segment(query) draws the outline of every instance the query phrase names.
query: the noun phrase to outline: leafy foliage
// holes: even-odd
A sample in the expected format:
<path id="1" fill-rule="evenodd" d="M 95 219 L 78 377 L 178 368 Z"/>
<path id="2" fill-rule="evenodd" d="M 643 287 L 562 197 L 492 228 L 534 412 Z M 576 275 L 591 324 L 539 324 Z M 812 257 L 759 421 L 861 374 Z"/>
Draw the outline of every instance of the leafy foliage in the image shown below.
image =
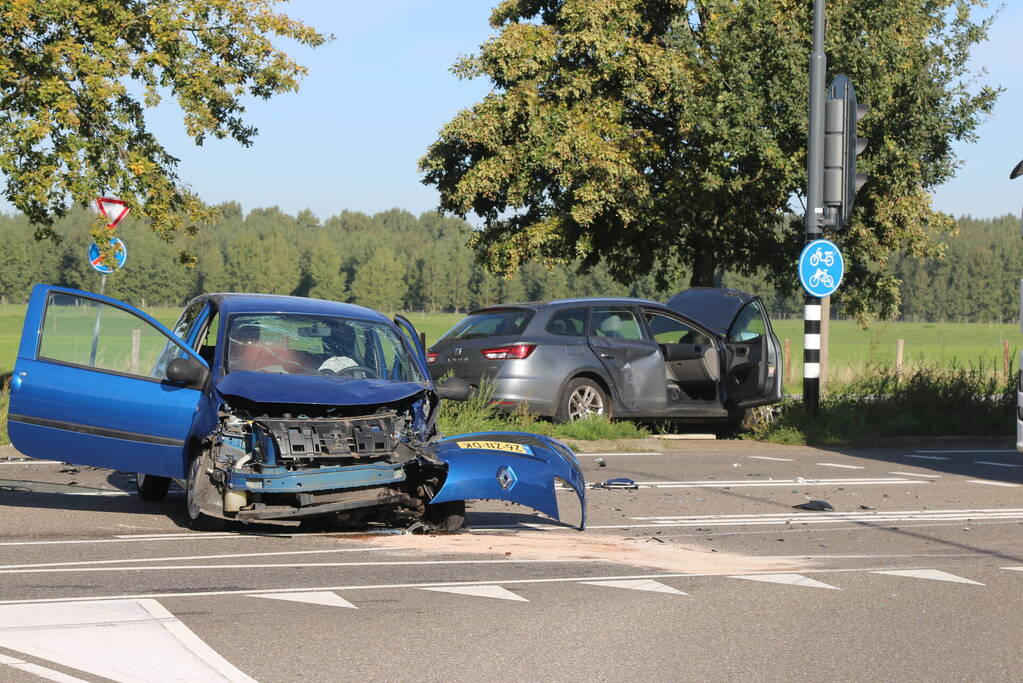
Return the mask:
<path id="1" fill-rule="evenodd" d="M 56 235 L 50 226 L 74 204 L 85 205 L 99 195 L 113 193 L 127 202 L 136 218 L 146 218 L 157 233 L 164 237 L 209 217 L 198 197 L 176 176 L 177 161 L 147 128 L 144 111 L 170 96 L 180 106 L 186 131 L 200 146 L 207 137 L 230 138 L 249 146 L 257 130 L 243 121 L 243 97 L 267 98 L 296 89 L 305 69 L 274 46 L 271 37 L 289 38 L 312 47 L 324 43 L 325 36 L 273 9 L 278 0 L 26 0 L 5 3 L 0 38 L 0 83 L 4 115 L 0 120 L 0 169 L 7 181 L 4 196 L 38 226 L 38 235 Z M 98 219 L 93 227 L 100 238 L 102 225 Z"/>
<path id="2" fill-rule="evenodd" d="M 497 272 L 515 272 L 525 261 L 571 262 L 577 259 L 584 270 L 603 261 L 618 282 L 629 282 L 635 273 L 655 272 L 661 286 L 683 266 L 691 266 L 691 285 L 712 285 L 716 272 L 768 273 L 781 289 L 792 289 L 791 265 L 802 243 L 802 221 L 788 214 L 789 199 L 804 192 L 811 3 L 791 0 L 504 0 L 493 12 L 490 23 L 500 33 L 453 67 L 460 78 L 490 78 L 495 88 L 482 101 L 451 119 L 419 164 L 426 183 L 439 188 L 441 208 L 460 216 L 482 216 L 483 229 L 472 237 L 479 259 Z M 838 236 L 851 267 L 840 295 L 847 312 L 891 314 L 899 304 L 898 280 L 885 266 L 894 249 L 920 256 L 936 254 L 935 238 L 952 228 L 951 218 L 932 211 L 928 191 L 949 178 L 957 165 L 951 144 L 970 138 L 998 95 L 994 88 L 973 86 L 967 63 L 970 48 L 985 37 L 989 21 L 970 18 L 982 0 L 833 0 L 828 3 L 830 72 L 848 74 L 872 112 L 860 125 L 871 146 L 862 166 L 872 178 L 859 194 L 851 228 Z"/>

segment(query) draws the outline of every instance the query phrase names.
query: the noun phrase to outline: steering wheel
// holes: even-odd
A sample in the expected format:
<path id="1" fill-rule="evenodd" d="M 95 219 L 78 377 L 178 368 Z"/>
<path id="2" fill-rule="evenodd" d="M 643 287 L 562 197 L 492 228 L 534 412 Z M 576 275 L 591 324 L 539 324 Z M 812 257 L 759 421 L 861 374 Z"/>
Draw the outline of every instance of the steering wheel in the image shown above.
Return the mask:
<path id="1" fill-rule="evenodd" d="M 364 379 L 377 379 L 379 378 L 374 370 L 366 366 L 356 364 L 344 368 L 334 373 L 338 376 L 342 376 L 355 377 L 354 372 L 361 371 Z"/>

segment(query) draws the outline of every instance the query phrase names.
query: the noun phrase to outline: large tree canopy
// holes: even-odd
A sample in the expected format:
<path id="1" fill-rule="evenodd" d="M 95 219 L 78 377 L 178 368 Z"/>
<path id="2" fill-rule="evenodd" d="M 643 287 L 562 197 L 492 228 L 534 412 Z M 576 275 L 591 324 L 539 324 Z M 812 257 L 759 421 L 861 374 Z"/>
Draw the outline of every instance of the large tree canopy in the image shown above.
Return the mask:
<path id="1" fill-rule="evenodd" d="M 5 198 L 39 226 L 38 235 L 48 234 L 54 219 L 65 214 L 71 204 L 86 204 L 98 195 L 112 193 L 127 201 L 135 217 L 146 218 L 163 237 L 204 217 L 203 203 L 176 175 L 176 160 L 147 128 L 144 112 L 168 95 L 181 107 L 186 131 L 200 146 L 207 137 L 230 138 L 248 146 L 257 131 L 242 120 L 245 96 L 264 98 L 296 89 L 305 69 L 273 45 L 272 37 L 285 37 L 310 46 L 321 45 L 326 38 L 311 28 L 274 11 L 277 0 L 1 0 L 0 9 L 0 170 L 6 182 Z"/>
<path id="2" fill-rule="evenodd" d="M 692 272 L 692 285 L 709 285 L 722 268 L 747 274 L 765 268 L 777 282 L 794 283 L 794 261 L 802 242 L 802 222 L 791 217 L 790 202 L 805 192 L 809 52 L 812 2 L 799 0 L 503 0 L 490 17 L 497 34 L 453 69 L 461 78 L 489 77 L 493 92 L 446 124 L 420 164 L 425 183 L 439 188 L 441 208 L 460 216 L 479 215 L 483 224 L 472 240 L 480 260 L 498 272 L 511 273 L 525 260 L 606 262 L 617 280 L 627 282 L 654 269 L 663 282 L 684 265 Z M 859 193 L 851 227 L 839 236 L 851 267 L 841 293 L 846 311 L 892 313 L 898 301 L 898 282 L 883 266 L 895 249 L 924 255 L 938 248 L 934 236 L 952 227 L 951 219 L 930 209 L 930 190 L 949 178 L 957 167 L 951 144 L 971 137 L 997 96 L 996 89 L 975 86 L 966 64 L 970 47 L 985 37 L 989 19 L 976 21 L 971 14 L 982 0 L 828 0 L 828 74 L 848 73 L 871 110 L 859 129 L 872 142 L 860 165 L 871 179 Z"/>

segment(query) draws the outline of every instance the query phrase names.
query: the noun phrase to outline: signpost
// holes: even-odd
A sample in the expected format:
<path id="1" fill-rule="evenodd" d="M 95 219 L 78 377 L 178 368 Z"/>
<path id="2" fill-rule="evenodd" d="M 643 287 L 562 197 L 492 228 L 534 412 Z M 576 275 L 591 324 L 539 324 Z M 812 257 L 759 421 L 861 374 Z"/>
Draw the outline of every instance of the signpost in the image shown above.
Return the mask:
<path id="1" fill-rule="evenodd" d="M 115 265 L 111 266 L 103 262 L 102 251 L 99 245 L 95 243 L 91 244 L 88 249 L 88 258 L 90 266 L 101 274 L 99 294 L 103 294 L 105 289 L 106 275 L 125 266 L 127 255 L 126 244 L 120 238 L 112 237 L 109 242 L 114 250 Z M 129 212 L 129 208 L 123 200 L 106 197 L 98 197 L 96 201 L 98 210 L 107 222 L 106 228 L 112 232 Z M 90 364 L 94 365 L 96 359 L 102 307 L 98 306 L 94 329 L 90 358 Z"/>
<path id="2" fill-rule="evenodd" d="M 816 239 L 806 245 L 800 256 L 798 264 L 798 272 L 800 283 L 809 295 L 821 298 L 829 296 L 837 290 L 844 274 L 844 260 L 838 247 L 833 243 L 825 239 Z"/>

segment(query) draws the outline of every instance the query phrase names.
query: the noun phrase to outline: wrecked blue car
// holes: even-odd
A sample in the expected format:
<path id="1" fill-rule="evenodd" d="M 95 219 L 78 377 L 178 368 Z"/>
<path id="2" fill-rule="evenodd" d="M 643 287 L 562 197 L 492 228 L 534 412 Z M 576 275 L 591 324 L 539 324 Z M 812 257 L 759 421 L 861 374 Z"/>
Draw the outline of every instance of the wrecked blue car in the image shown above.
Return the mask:
<path id="1" fill-rule="evenodd" d="M 138 473 L 138 494 L 145 500 L 163 500 L 172 479 L 185 480 L 188 519 L 194 528 L 213 529 L 228 521 L 282 520 L 334 514 L 343 525 L 378 521 L 452 531 L 462 526 L 467 499 L 497 499 L 521 504 L 560 520 L 555 490 L 562 482 L 575 492 L 580 504 L 580 529 L 585 523 L 585 484 L 576 457 L 567 446 L 544 436 L 520 433 L 480 433 L 442 438 L 435 427 L 442 398 L 465 399 L 467 384 L 435 384 L 427 371 L 424 350 L 412 325 L 400 316 L 393 321 L 372 310 L 350 304 L 295 297 L 248 294 L 207 294 L 190 301 L 171 331 L 140 310 L 100 294 L 38 284 L 31 294 L 11 386 L 8 427 L 13 445 L 25 455 Z"/>

